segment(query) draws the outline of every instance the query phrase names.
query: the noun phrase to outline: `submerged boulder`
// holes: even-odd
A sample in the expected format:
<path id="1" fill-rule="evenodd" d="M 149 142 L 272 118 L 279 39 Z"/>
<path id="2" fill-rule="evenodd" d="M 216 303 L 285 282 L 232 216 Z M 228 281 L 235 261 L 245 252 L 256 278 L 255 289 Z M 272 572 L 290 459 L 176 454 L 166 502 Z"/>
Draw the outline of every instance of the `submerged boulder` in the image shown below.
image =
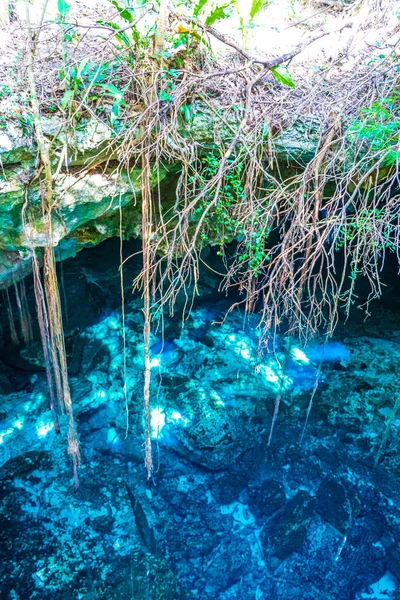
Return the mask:
<path id="1" fill-rule="evenodd" d="M 324 479 L 319 487 L 317 494 L 317 501 L 316 510 L 323 520 L 327 521 L 342 533 L 345 534 L 351 526 L 352 518 L 352 508 L 348 490 L 345 485 L 337 481 L 330 479 Z"/>
<path id="2" fill-rule="evenodd" d="M 307 536 L 309 525 L 314 517 L 316 504 L 316 499 L 311 496 L 306 491 L 300 490 L 287 503 L 282 512 L 269 521 L 262 532 L 261 538 L 265 553 L 270 556 L 274 556 L 282 560 L 288 557 L 296 551 L 300 551 Z"/>
<path id="3" fill-rule="evenodd" d="M 249 507 L 252 513 L 258 518 L 271 515 L 282 507 L 286 500 L 286 495 L 284 489 L 284 485 L 279 481 L 271 479 L 262 481 L 261 485 L 251 485 L 248 492 L 249 500 Z"/>

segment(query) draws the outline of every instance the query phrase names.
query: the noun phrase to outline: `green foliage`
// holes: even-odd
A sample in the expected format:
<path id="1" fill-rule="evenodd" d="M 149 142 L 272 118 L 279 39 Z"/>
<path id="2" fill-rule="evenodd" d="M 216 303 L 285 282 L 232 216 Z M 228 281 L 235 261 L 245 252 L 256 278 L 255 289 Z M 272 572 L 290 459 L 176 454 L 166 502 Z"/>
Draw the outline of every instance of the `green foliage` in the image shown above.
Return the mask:
<path id="1" fill-rule="evenodd" d="M 206 18 L 205 23 L 208 26 L 212 26 L 218 21 L 226 18 L 230 16 L 230 11 L 228 10 L 232 4 L 228 3 L 215 7 Z"/>
<path id="2" fill-rule="evenodd" d="M 120 115 L 120 108 L 126 106 L 126 101 L 125 103 L 124 96 L 125 90 L 121 91 L 112 83 L 107 84 L 99 84 L 98 88 L 99 87 L 104 90 L 104 95 L 111 96 L 114 101 L 111 110 L 110 117 L 112 125 L 117 120 Z"/>
<path id="3" fill-rule="evenodd" d="M 58 12 L 61 17 L 61 18 L 65 18 L 68 14 L 70 10 L 71 7 L 70 6 L 65 0 L 58 0 L 57 5 Z"/>
<path id="4" fill-rule="evenodd" d="M 209 0 L 199 0 L 199 1 L 195 6 L 193 12 L 193 16 L 197 18 L 201 12 L 203 8 L 207 5 L 208 1 Z"/>
<path id="5" fill-rule="evenodd" d="M 246 200 L 244 184 L 245 178 L 245 162 L 231 158 L 227 161 L 230 168 L 224 175 L 216 204 L 212 209 L 210 217 L 207 221 L 207 232 L 203 232 L 202 238 L 205 243 L 218 240 L 222 245 L 236 236 L 240 241 L 241 252 L 238 259 L 245 269 L 249 269 L 255 279 L 261 274 L 263 262 L 271 260 L 266 245 L 270 231 L 261 220 L 261 210 L 256 208 L 252 215 L 252 223 L 244 223 L 240 217 L 242 213 L 240 209 L 240 203 Z M 203 180 L 203 185 L 217 174 L 220 167 L 220 159 L 217 155 L 210 153 L 202 159 L 204 167 L 202 172 Z M 206 193 L 199 209 L 201 213 L 214 198 L 214 192 Z"/>
<path id="6" fill-rule="evenodd" d="M 271 2 L 271 0 L 252 0 L 249 13 L 247 17 L 240 12 L 237 0 L 232 0 L 235 6 L 239 17 L 240 26 L 239 28 L 242 34 L 242 39 L 244 48 L 248 48 L 249 39 L 251 30 L 255 29 L 256 23 L 256 19 L 263 9 L 268 6 Z"/>
<path id="7" fill-rule="evenodd" d="M 148 47 L 150 39 L 146 36 L 142 37 L 136 25 L 127 28 L 126 24 L 132 24 L 135 20 L 135 11 L 131 4 L 131 3 L 121 0 L 122 4 L 116 0 L 110 0 L 111 4 L 117 9 L 120 18 L 127 22 L 121 28 L 120 24 L 114 21 L 106 21 L 103 19 L 99 19 L 95 22 L 97 23 L 115 30 L 114 41 L 125 49 L 140 49 Z M 130 53 L 124 54 L 124 55 L 128 62 L 132 63 Z"/>
<path id="8" fill-rule="evenodd" d="M 364 150 L 366 148 L 375 154 L 383 156 L 383 165 L 389 166 L 398 163 L 400 156 L 400 92 L 393 91 L 390 97 L 381 98 L 369 106 L 361 110 L 359 118 L 352 121 L 348 131 L 348 135 L 358 140 L 364 141 Z"/>
<path id="9" fill-rule="evenodd" d="M 63 110 L 65 110 L 68 105 L 72 102 L 74 95 L 74 90 L 70 90 L 72 89 L 66 91 L 61 100 L 60 104 Z"/>
<path id="10" fill-rule="evenodd" d="M 194 117 L 193 110 L 191 106 L 191 105 L 184 104 L 183 106 L 182 104 L 180 111 L 183 116 L 185 122 L 188 123 L 192 122 Z"/>
<path id="11" fill-rule="evenodd" d="M 6 97 L 11 94 L 11 90 L 8 84 L 0 84 L 0 100 Z"/>
<path id="12" fill-rule="evenodd" d="M 116 7 L 120 15 L 120 17 L 127 21 L 128 23 L 132 23 L 134 20 L 134 14 L 132 9 L 125 7 L 121 6 L 116 0 L 111 0 L 112 5 Z"/>
<path id="13" fill-rule="evenodd" d="M 257 14 L 261 12 L 261 11 L 268 2 L 264 0 L 253 0 L 252 3 L 250 11 L 250 19 L 254 19 Z"/>
<path id="14" fill-rule="evenodd" d="M 282 65 L 278 65 L 278 66 L 272 68 L 271 71 L 276 80 L 281 83 L 289 87 L 294 88 L 296 87 L 294 82 L 289 71 L 286 67 Z"/>
<path id="15" fill-rule="evenodd" d="M 388 223 L 378 239 L 376 239 L 375 232 L 375 223 L 384 221 L 384 209 L 380 208 L 373 207 L 362 210 L 359 214 L 349 215 L 346 225 L 342 226 L 338 233 L 335 249 L 337 251 L 347 245 L 355 243 L 361 237 L 369 236 L 371 239 L 371 245 L 379 251 L 386 249 L 396 252 L 396 247 L 393 241 L 395 230 L 395 225 Z M 355 279 L 355 274 L 351 273 L 350 278 Z"/>
<path id="16" fill-rule="evenodd" d="M 113 83 L 107 82 L 115 73 L 117 66 L 108 62 L 97 64 L 84 58 L 78 66 L 74 66 L 66 73 L 60 71 L 60 77 L 62 77 L 65 83 L 66 90 L 60 101 L 61 108 L 65 111 L 72 105 L 73 101 L 79 101 L 96 102 L 96 111 L 104 110 L 104 104 L 101 100 L 107 101 L 110 97 L 113 101 L 109 115 L 110 120 L 112 125 L 119 118 L 122 108 L 126 106 L 124 95 L 127 88 L 120 89 Z M 114 75 L 114 81 L 117 81 Z"/>
<path id="17" fill-rule="evenodd" d="M 231 9 L 234 3 L 234 0 L 229 0 L 229 2 L 221 4 L 217 4 L 213 3 L 208 0 L 200 0 L 193 6 L 193 2 L 184 2 L 188 9 L 192 9 L 192 12 L 188 14 L 194 19 L 202 20 L 207 26 L 212 26 L 219 21 L 229 17 L 231 14 Z"/>

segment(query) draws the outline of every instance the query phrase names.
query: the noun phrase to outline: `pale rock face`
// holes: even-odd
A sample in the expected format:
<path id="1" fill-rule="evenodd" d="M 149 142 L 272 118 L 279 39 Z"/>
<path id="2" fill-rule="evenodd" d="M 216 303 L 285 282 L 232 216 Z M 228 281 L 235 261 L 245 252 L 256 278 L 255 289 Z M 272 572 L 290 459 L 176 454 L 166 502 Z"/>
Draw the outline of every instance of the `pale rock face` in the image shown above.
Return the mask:
<path id="1" fill-rule="evenodd" d="M 68 258 L 86 246 L 92 246 L 110 237 L 119 235 L 119 206 L 130 215 L 125 221 L 130 229 L 124 233 L 125 237 L 140 236 L 141 209 L 140 204 L 141 182 L 141 169 L 135 169 L 128 174 L 123 170 L 104 166 L 111 160 L 117 160 L 110 149 L 114 134 L 108 124 L 98 119 L 89 119 L 74 131 L 66 131 L 61 117 L 55 116 L 42 118 L 43 133 L 50 139 L 56 138 L 53 144 L 55 151 L 54 179 L 53 246 L 58 247 L 57 257 Z M 6 122 L 0 133 L 0 288 L 6 287 L 16 280 L 26 276 L 31 270 L 31 252 L 34 247 L 39 256 L 47 243 L 41 216 L 41 197 L 38 183 L 35 179 L 37 152 L 32 135 L 15 119 Z M 293 161 L 307 163 L 315 153 L 318 137 L 314 123 L 298 123 L 294 128 L 284 131 L 274 142 L 277 159 L 285 165 Z M 215 132 L 227 142 L 230 138 L 230 129 L 222 130 L 220 122 L 202 106 L 198 105 L 195 109 L 194 118 L 190 125 L 182 126 L 182 134 L 189 144 L 194 144 L 206 152 L 215 142 Z M 22 212 L 26 198 L 33 209 L 33 218 L 23 227 Z M 160 166 L 158 176 L 160 181 L 166 178 L 169 172 Z M 157 179 L 154 171 L 152 185 L 157 185 Z M 172 200 L 166 197 L 163 201 L 167 204 Z M 60 155 L 64 162 L 59 169 Z M 179 165 L 172 165 L 173 172 Z M 100 166 L 91 169 L 93 163 Z M 176 197 L 172 191 L 173 203 Z"/>
<path id="2" fill-rule="evenodd" d="M 21 126 L 16 122 L 6 122 L 4 129 L 0 129 L 0 159 L 3 166 L 12 163 L 24 163 L 33 159 L 33 154 L 30 140 L 23 132 Z"/>

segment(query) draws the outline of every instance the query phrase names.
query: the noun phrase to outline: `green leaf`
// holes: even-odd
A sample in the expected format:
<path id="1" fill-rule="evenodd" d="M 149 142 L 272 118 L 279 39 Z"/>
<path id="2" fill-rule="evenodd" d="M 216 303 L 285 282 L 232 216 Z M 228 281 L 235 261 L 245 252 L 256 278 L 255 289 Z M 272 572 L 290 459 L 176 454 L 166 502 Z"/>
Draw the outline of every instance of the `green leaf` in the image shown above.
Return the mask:
<path id="1" fill-rule="evenodd" d="M 86 66 L 87 66 L 89 61 L 89 57 L 85 57 L 81 62 L 77 70 L 76 77 L 79 78 L 84 74 Z"/>
<path id="2" fill-rule="evenodd" d="M 120 6 L 116 0 L 111 0 L 111 2 L 117 9 L 121 17 L 122 18 L 130 23 L 134 22 L 134 17 L 129 9 Z"/>
<path id="3" fill-rule="evenodd" d="M 74 96 L 74 91 L 72 90 L 67 90 L 64 94 L 61 100 L 60 105 L 64 111 L 67 106 L 72 100 Z"/>
<path id="4" fill-rule="evenodd" d="M 162 90 L 159 95 L 159 99 L 165 101 L 169 102 L 172 101 L 172 97 L 164 90 Z"/>
<path id="5" fill-rule="evenodd" d="M 198 18 L 199 14 L 206 4 L 207 4 L 208 0 L 199 0 L 199 1 L 194 8 L 193 12 L 193 16 Z"/>
<path id="6" fill-rule="evenodd" d="M 134 42 L 138 45 L 140 44 L 141 40 L 141 36 L 139 31 L 137 27 L 135 25 L 132 29 L 132 35 Z"/>
<path id="7" fill-rule="evenodd" d="M 120 91 L 114 84 L 110 83 L 108 84 L 99 84 L 99 88 L 100 87 L 104 89 L 111 95 L 117 99 L 122 101 L 123 96 L 123 92 Z"/>
<path id="8" fill-rule="evenodd" d="M 131 42 L 127 34 L 123 32 L 121 33 L 115 34 L 115 38 L 121 43 L 128 47 L 128 49 L 131 45 Z"/>
<path id="9" fill-rule="evenodd" d="M 262 9 L 266 3 L 265 0 L 253 0 L 250 11 L 250 18 L 253 19 Z"/>
<path id="10" fill-rule="evenodd" d="M 271 68 L 271 71 L 276 80 L 281 83 L 289 87 L 294 88 L 296 87 L 291 75 L 287 68 L 281 65 L 279 65 Z"/>
<path id="11" fill-rule="evenodd" d="M 193 121 L 193 116 L 194 118 L 192 107 L 189 105 L 182 105 L 180 111 L 183 116 L 186 123 L 191 123 L 189 122 Z"/>
<path id="12" fill-rule="evenodd" d="M 114 123 L 118 118 L 120 114 L 120 111 L 121 103 L 118 99 L 113 105 L 111 110 L 110 117 L 111 123 L 114 124 Z"/>
<path id="13" fill-rule="evenodd" d="M 95 21 L 97 24 L 106 25 L 116 30 L 120 29 L 120 25 L 117 24 L 117 23 L 109 21 L 106 21 L 102 19 L 99 19 Z"/>
<path id="14" fill-rule="evenodd" d="M 231 5 L 227 4 L 225 4 L 215 8 L 208 16 L 206 19 L 205 24 L 208 26 L 212 26 L 216 21 L 227 18 L 230 15 L 224 11 Z"/>
<path id="15" fill-rule="evenodd" d="M 58 12 L 62 17 L 66 17 L 69 12 L 71 7 L 70 6 L 65 0 L 58 0 L 57 6 L 58 8 Z"/>

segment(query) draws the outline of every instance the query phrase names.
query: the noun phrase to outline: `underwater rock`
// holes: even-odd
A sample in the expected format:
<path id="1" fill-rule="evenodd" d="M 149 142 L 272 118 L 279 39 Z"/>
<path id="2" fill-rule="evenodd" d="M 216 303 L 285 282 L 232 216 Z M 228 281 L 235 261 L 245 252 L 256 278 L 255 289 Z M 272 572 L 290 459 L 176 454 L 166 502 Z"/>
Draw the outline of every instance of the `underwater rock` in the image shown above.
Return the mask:
<path id="1" fill-rule="evenodd" d="M 250 509 L 254 516 L 258 518 L 271 515 L 283 506 L 286 500 L 286 496 L 283 484 L 279 481 L 270 479 L 262 482 L 260 486 L 254 483 L 249 487 L 248 494 L 248 504 Z"/>
<path id="2" fill-rule="evenodd" d="M 328 522 L 332 525 L 339 531 L 344 534 L 347 532 L 351 525 L 352 519 L 352 508 L 348 490 L 342 483 L 331 479 L 325 479 L 321 483 L 317 492 L 317 500 L 316 511 L 324 521 Z"/>
<path id="3" fill-rule="evenodd" d="M 247 540 L 239 538 L 226 541 L 219 545 L 215 551 L 208 558 L 208 566 L 205 570 L 206 580 L 207 578 L 206 592 L 216 594 L 220 593 L 230 587 L 241 578 L 251 562 L 251 550 Z"/>
<path id="4" fill-rule="evenodd" d="M 219 504 L 224 505 L 230 504 L 236 500 L 237 500 L 241 492 L 247 484 L 250 473 L 244 472 L 240 474 L 236 474 L 226 473 L 217 479 L 214 480 L 210 486 L 210 490 L 213 497 Z"/>
<path id="5" fill-rule="evenodd" d="M 165 559 L 160 557 L 156 557 L 150 554 L 137 553 L 130 561 L 129 569 L 121 585 L 121 595 L 118 596 L 121 600 L 130 597 L 136 600 L 183 600 L 185 597 L 182 593 L 178 582 Z M 131 579 L 131 585 L 126 584 Z"/>
<path id="6" fill-rule="evenodd" d="M 82 358 L 82 373 L 87 374 L 100 367 L 107 371 L 110 361 L 110 351 L 101 339 L 94 339 L 87 339 L 84 348 Z"/>
<path id="7" fill-rule="evenodd" d="M 0 480 L 14 480 L 17 478 L 26 478 L 32 474 L 36 470 L 42 470 L 46 471 L 50 469 L 52 465 L 52 456 L 50 452 L 46 451 L 29 451 L 9 459 L 0 469 Z"/>
<path id="8" fill-rule="evenodd" d="M 282 512 L 268 522 L 261 534 L 261 538 L 264 549 L 267 555 L 276 557 L 282 560 L 290 556 L 292 553 L 300 550 L 306 538 L 308 532 L 308 528 L 314 516 L 316 503 L 316 499 L 310 496 L 306 491 L 300 490 L 287 503 Z"/>
<path id="9" fill-rule="evenodd" d="M 157 545 L 153 530 L 150 525 L 142 505 L 137 498 L 136 498 L 126 482 L 125 485 L 135 518 L 135 522 L 144 545 L 151 554 L 156 554 L 157 550 Z"/>
<path id="10" fill-rule="evenodd" d="M 388 567 L 391 573 L 400 581 L 400 547 L 399 547 L 393 551 L 389 554 Z"/>
<path id="11" fill-rule="evenodd" d="M 12 347 L 11 348 L 9 344 L 6 348 L 0 348 L 0 361 L 9 367 L 16 370 L 25 371 L 29 373 L 41 372 L 45 372 L 45 367 L 41 365 L 36 362 L 29 360 L 23 356 L 18 348 Z"/>
<path id="12" fill-rule="evenodd" d="M 366 587 L 372 584 L 378 579 L 383 576 L 388 567 L 388 561 L 387 550 L 380 541 L 378 536 L 370 527 L 370 521 L 366 518 L 361 518 L 356 520 L 347 537 L 346 542 L 340 555 L 346 570 L 346 576 L 348 580 L 348 584 L 349 598 L 351 592 L 354 594 L 357 587 Z"/>
<path id="13" fill-rule="evenodd" d="M 227 468 L 246 450 L 256 444 L 257 440 L 256 436 L 250 431 L 249 424 L 243 416 L 239 414 L 230 415 L 227 410 L 222 414 L 214 414 L 210 412 L 201 417 L 197 417 L 189 429 L 182 428 L 176 429 L 176 436 L 179 442 L 175 448 L 178 453 L 188 459 L 193 463 L 201 465 L 212 470 L 222 470 Z"/>
<path id="14" fill-rule="evenodd" d="M 159 364 L 161 361 L 164 366 L 170 365 L 179 359 L 179 355 L 178 353 L 179 349 L 177 343 L 172 339 L 161 339 L 153 344 L 150 348 L 150 355 L 153 363 Z"/>

